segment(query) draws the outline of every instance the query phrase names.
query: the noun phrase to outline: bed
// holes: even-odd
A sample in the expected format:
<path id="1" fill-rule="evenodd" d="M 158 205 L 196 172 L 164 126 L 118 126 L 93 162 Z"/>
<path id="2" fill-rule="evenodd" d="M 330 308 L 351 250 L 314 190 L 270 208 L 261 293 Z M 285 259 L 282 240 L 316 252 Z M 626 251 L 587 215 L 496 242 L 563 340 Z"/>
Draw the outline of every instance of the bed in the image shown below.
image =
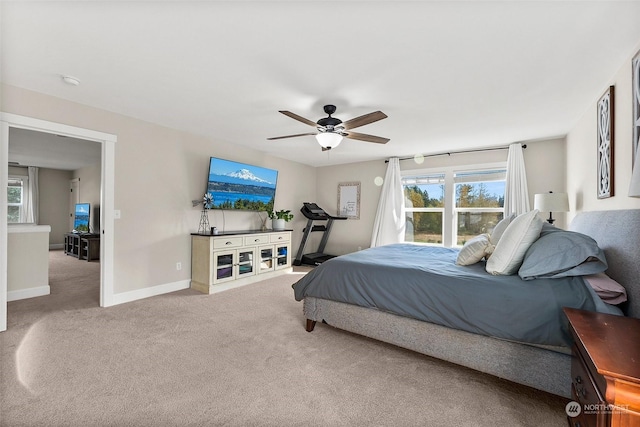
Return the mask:
<path id="1" fill-rule="evenodd" d="M 418 284 L 422 269 L 405 270 L 403 263 L 417 265 L 417 261 L 433 255 L 424 253 L 424 245 L 391 245 L 387 248 L 373 248 L 327 261 L 293 285 L 296 299 L 302 300 L 307 330 L 311 332 L 317 322 L 389 343 L 561 396 L 570 397 L 570 340 L 562 307 L 572 307 L 640 318 L 640 247 L 640 210 L 580 212 L 571 223 L 570 230 L 591 237 L 606 257 L 606 275 L 626 288 L 627 301 L 617 306 L 604 303 L 579 272 L 588 273 L 597 262 L 584 263 L 567 273 L 523 278 L 517 275 L 491 275 L 486 272 L 488 261 L 462 267 L 454 265 L 459 250 L 430 247 L 440 258 L 423 263 L 430 266 L 429 293 Z M 393 282 L 392 290 L 374 284 L 376 280 Z M 388 267 L 381 267 L 374 259 L 381 256 L 387 260 Z M 461 284 L 453 285 L 453 275 L 462 273 Z M 506 330 L 496 329 L 496 323 L 508 324 Z M 364 269 L 356 269 L 356 264 L 364 264 Z M 499 289 L 494 295 L 490 293 L 491 288 Z M 534 267 L 549 262 L 535 262 Z M 346 296 L 347 289 L 356 296 Z M 599 261 L 591 256 L 588 261 Z"/>

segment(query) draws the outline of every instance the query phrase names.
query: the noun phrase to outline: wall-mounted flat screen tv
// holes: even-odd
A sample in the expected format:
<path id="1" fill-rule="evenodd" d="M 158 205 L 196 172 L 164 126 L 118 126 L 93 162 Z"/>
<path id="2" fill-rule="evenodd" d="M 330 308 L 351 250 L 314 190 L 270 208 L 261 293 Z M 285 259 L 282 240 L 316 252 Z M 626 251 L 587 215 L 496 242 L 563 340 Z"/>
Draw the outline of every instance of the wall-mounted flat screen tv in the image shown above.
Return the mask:
<path id="1" fill-rule="evenodd" d="M 81 233 L 88 233 L 90 230 L 89 223 L 90 225 L 90 203 L 75 203 L 74 220 L 74 231 Z"/>
<path id="2" fill-rule="evenodd" d="M 212 208 L 260 211 L 266 210 L 271 211 L 274 204 L 278 171 L 262 167 L 211 157 L 210 161 L 207 188 L 207 193 L 213 198 Z"/>

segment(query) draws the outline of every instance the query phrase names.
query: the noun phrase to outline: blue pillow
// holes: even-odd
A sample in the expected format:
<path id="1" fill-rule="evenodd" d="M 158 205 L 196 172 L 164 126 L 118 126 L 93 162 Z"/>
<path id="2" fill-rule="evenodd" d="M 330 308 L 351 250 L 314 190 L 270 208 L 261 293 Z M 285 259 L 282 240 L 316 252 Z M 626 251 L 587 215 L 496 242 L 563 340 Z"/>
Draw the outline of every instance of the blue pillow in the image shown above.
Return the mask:
<path id="1" fill-rule="evenodd" d="M 518 272 L 519 276 L 524 280 L 530 280 L 538 278 L 556 278 L 568 276 L 579 276 L 599 273 L 605 271 L 608 267 L 604 253 L 593 238 L 580 233 L 558 229 L 554 231 L 548 228 L 541 233 L 540 238 L 530 246 L 525 255 L 524 260 Z"/>

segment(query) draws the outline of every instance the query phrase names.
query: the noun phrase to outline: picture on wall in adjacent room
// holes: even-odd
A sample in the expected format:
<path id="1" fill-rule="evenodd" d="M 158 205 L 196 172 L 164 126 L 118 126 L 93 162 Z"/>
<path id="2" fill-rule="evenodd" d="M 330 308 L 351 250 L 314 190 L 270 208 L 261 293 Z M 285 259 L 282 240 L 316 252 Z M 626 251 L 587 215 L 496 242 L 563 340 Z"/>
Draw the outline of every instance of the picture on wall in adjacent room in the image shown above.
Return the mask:
<path id="1" fill-rule="evenodd" d="M 632 136 L 633 134 L 632 147 L 632 165 L 635 165 L 635 163 L 638 151 L 638 147 L 640 144 L 640 52 L 639 50 L 632 60 L 632 83 L 633 115 L 633 129 Z"/>
<path id="2" fill-rule="evenodd" d="M 614 196 L 614 153 L 613 149 L 614 139 L 614 86 L 610 86 L 598 101 L 597 108 L 597 146 L 598 150 L 597 155 L 597 172 L 598 176 L 597 197 L 601 199 Z"/>

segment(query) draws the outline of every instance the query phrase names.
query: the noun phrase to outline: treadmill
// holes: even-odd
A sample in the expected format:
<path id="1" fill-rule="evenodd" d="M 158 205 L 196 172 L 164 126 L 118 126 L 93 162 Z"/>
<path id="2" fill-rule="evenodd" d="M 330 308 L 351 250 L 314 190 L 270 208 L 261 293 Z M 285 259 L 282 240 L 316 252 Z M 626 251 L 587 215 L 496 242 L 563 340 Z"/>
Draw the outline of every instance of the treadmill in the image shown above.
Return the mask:
<path id="1" fill-rule="evenodd" d="M 329 237 L 334 220 L 344 220 L 348 218 L 344 216 L 331 216 L 316 204 L 304 202 L 301 210 L 302 214 L 308 219 L 307 225 L 304 230 L 303 237 L 293 264 L 297 266 L 303 264 L 316 266 L 330 259 L 335 257 L 335 255 L 325 254 L 324 250 Z M 304 254 L 306 243 L 309 236 L 313 232 L 322 232 L 323 236 L 316 252 Z M 326 221 L 326 225 L 313 225 L 313 221 Z"/>

